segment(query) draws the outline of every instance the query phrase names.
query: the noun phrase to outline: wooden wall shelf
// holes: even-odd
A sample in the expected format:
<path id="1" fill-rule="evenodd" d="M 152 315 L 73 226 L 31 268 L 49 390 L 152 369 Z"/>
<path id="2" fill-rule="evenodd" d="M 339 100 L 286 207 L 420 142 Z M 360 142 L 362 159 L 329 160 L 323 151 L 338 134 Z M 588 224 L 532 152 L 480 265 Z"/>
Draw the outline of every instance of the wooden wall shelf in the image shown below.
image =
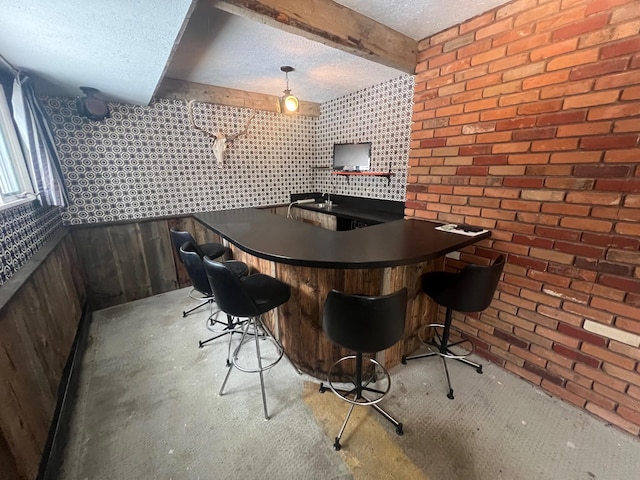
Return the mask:
<path id="1" fill-rule="evenodd" d="M 346 177 L 348 181 L 351 176 L 366 176 L 379 177 L 383 177 L 387 178 L 388 182 L 390 183 L 391 178 L 395 174 L 389 171 L 388 172 L 374 171 L 361 171 L 357 172 L 347 171 L 334 171 L 333 174 Z"/>

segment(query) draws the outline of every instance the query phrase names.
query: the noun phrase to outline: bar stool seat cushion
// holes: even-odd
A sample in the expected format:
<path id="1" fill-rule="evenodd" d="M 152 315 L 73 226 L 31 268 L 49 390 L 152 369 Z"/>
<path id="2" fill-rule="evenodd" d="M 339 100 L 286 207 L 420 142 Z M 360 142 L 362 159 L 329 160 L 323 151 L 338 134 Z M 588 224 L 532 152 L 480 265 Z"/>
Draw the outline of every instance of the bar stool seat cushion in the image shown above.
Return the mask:
<path id="1" fill-rule="evenodd" d="M 276 307 L 288 301 L 290 297 L 290 287 L 286 284 L 270 276 L 262 274 L 254 274 L 243 279 L 242 282 L 246 290 L 252 298 L 258 308 L 258 313 L 261 314 L 271 310 Z"/>

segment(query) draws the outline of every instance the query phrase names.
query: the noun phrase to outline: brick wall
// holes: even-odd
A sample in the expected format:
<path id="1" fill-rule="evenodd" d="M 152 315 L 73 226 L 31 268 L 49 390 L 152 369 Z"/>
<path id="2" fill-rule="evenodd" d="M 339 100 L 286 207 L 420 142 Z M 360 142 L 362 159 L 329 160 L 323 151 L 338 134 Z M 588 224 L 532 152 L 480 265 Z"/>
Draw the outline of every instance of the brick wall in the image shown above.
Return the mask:
<path id="1" fill-rule="evenodd" d="M 455 317 L 456 324 L 473 339 L 479 354 L 551 393 L 637 436 L 640 431 L 640 6 L 639 0 L 517 0 L 421 41 L 417 71 L 405 216 L 447 222 L 466 222 L 493 230 L 492 238 L 462 252 L 461 262 L 486 263 L 500 252 L 509 255 L 504 275 L 492 305 L 484 313 Z"/>

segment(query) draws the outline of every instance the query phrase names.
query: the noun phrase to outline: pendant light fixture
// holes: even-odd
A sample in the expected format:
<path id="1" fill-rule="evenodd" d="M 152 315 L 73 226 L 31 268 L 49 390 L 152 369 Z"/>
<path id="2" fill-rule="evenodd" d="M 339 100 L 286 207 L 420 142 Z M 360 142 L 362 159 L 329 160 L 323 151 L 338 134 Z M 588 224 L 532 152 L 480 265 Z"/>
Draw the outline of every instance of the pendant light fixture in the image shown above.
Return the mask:
<path id="1" fill-rule="evenodd" d="M 299 105 L 299 101 L 297 97 L 291 94 L 289 87 L 288 80 L 288 73 L 292 72 L 294 68 L 290 66 L 281 66 L 281 71 L 285 72 L 286 83 L 286 87 L 280 100 L 281 106 L 281 111 L 284 113 L 294 113 L 298 111 Z"/>

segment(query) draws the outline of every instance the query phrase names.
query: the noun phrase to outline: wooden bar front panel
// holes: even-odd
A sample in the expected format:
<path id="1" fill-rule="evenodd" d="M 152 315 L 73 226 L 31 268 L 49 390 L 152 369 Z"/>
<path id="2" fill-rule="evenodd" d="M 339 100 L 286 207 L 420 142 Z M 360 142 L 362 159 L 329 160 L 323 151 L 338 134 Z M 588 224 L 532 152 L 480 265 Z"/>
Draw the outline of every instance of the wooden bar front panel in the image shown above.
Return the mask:
<path id="1" fill-rule="evenodd" d="M 271 275 L 291 286 L 291 299 L 275 311 L 264 316 L 268 327 L 278 335 L 290 360 L 302 371 L 320 379 L 325 379 L 333 363 L 341 357 L 352 353 L 335 345 L 327 338 L 322 329 L 322 314 L 324 301 L 332 288 L 349 293 L 380 295 L 392 293 L 404 287 L 408 288 L 408 300 L 405 333 L 402 340 L 377 357 L 388 369 L 400 363 L 402 355 L 412 352 L 418 348 L 417 332 L 422 325 L 435 322 L 437 311 L 433 303 L 421 290 L 420 279 L 424 273 L 442 268 L 443 259 L 403 266 L 367 269 L 328 269 L 297 266 L 274 262 L 253 256 L 232 245 L 233 257 L 248 264 L 253 271 Z"/>

